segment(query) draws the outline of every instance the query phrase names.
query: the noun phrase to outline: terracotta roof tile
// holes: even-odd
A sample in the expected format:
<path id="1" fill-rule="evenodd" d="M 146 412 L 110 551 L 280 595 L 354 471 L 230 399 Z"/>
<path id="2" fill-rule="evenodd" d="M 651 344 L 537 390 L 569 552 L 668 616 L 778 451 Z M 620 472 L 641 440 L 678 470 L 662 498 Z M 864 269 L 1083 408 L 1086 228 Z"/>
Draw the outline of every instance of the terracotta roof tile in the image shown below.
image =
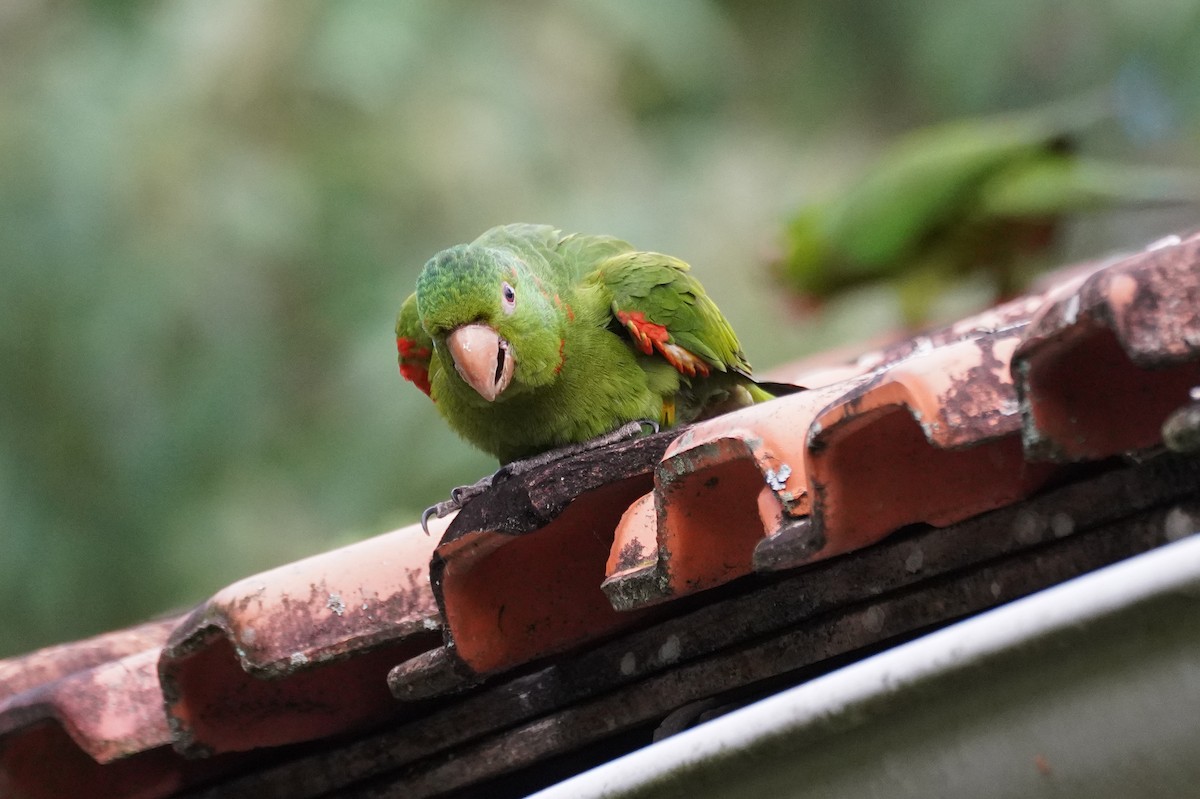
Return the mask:
<path id="1" fill-rule="evenodd" d="M 809 511 L 805 449 L 811 421 L 827 404 L 864 378 L 860 378 L 789 396 L 695 424 L 672 441 L 654 472 L 654 491 L 638 500 L 618 526 L 603 588 L 615 606 L 624 610 L 703 590 L 750 572 L 756 544 Z"/>
<path id="2" fill-rule="evenodd" d="M 844 395 L 818 415 L 809 436 L 808 475 L 814 495 L 811 529 L 796 563 L 846 552 L 870 544 L 904 525 L 922 521 L 940 527 L 1017 500 L 1041 486 L 1053 471 L 1046 465 L 1025 462 L 1020 443 L 1018 405 L 1007 364 L 1017 342 L 1017 329 L 1005 334 L 989 334 L 940 347 L 905 359 L 881 371 L 876 378 Z"/>
<path id="3" fill-rule="evenodd" d="M 581 765 L 562 756 L 595 745 L 580 756 L 610 759 L 629 740 L 650 743 L 637 731 L 696 701 L 740 702 L 802 681 L 897 640 L 1002 603 L 1186 535 L 1199 515 L 1200 460 L 1169 455 L 1109 470 L 1049 490 L 1021 503 L 945 528 L 914 528 L 849 557 L 836 558 L 671 603 L 633 629 L 593 642 L 537 666 L 496 677 L 468 694 L 421 705 L 424 713 L 345 743 L 315 747 L 299 758 L 263 768 L 196 795 L 194 799 L 241 797 L 326 797 L 349 785 L 348 796 L 441 796 L 467 786 L 467 796 L 524 795 Z M 524 768 L 510 783 L 500 775 Z"/>
<path id="4" fill-rule="evenodd" d="M 80 795 L 80 786 L 88 786 L 88 797 L 162 797 L 186 785 L 220 772 L 229 764 L 222 762 L 187 763 L 170 749 L 171 737 L 157 678 L 157 663 L 161 645 L 178 618 L 161 620 L 68 645 L 53 647 L 0 663 L 6 693 L 0 701 L 0 796 L 57 797 Z"/>
<path id="5" fill-rule="evenodd" d="M 46 720 L 30 726 L 19 734 L 6 736 L 0 749 L 0 796 L 28 799 L 60 799 L 64 797 L 85 796 L 101 799 L 154 799 L 170 795 L 191 782 L 185 773 L 210 770 L 205 762 L 194 763 L 184 761 L 168 747 L 162 747 L 108 764 L 100 764 L 79 748 L 58 723 Z"/>
<path id="6" fill-rule="evenodd" d="M 172 616 L 74 642 L 48 647 L 26 655 L 0 660 L 0 701 L 74 673 L 153 648 L 161 647 L 181 617 Z"/>
<path id="7" fill-rule="evenodd" d="M 561 463 L 553 463 L 517 480 L 496 483 L 487 502 L 472 501 L 458 516 L 439 545 L 430 567 L 435 596 L 447 622 L 447 642 L 452 656 L 472 674 L 486 674 L 523 663 L 627 626 L 637 620 L 636 615 L 615 613 L 600 588 L 617 521 L 629 504 L 650 487 L 650 471 L 674 433 L 669 431 L 604 450 L 589 451 L 573 459 L 570 476 L 564 476 Z"/>
<path id="8" fill-rule="evenodd" d="M 428 537 L 417 524 L 269 571 L 231 585 L 192 612 L 173 631 L 158 666 L 177 748 L 187 753 L 236 751 L 314 739 L 366 724 L 396 712 L 384 679 L 392 666 L 432 647 L 440 640 L 440 621 L 428 580 L 428 562 L 439 533 L 451 521 L 450 517 L 433 523 Z"/>
<path id="9" fill-rule="evenodd" d="M 0 732 L 24 725 L 33 718 L 57 719 L 79 747 L 100 764 L 170 743 L 170 733 L 162 712 L 162 698 L 155 675 L 159 649 L 152 648 L 67 675 L 9 698 L 0 705 Z"/>
<path id="10" fill-rule="evenodd" d="M 919 521 L 942 526 L 1019 499 L 1039 487 L 1054 472 L 1050 466 L 1025 462 L 1021 448 L 1018 404 L 1007 365 L 1024 326 L 1005 318 L 1005 332 L 979 334 L 883 363 L 876 372 L 695 424 L 671 444 L 655 473 L 655 491 L 621 520 L 604 587 L 617 607 L 630 608 L 712 587 L 754 570 L 784 568 L 862 547 L 905 525 Z M 658 552 L 646 554 L 651 541 Z"/>
<path id="11" fill-rule="evenodd" d="M 1023 404 L 1025 443 L 1032 457 L 1072 460 L 1098 459 L 1123 452 L 1143 449 L 1161 443 L 1161 425 L 1168 415 L 1188 402 L 1190 389 L 1200 383 L 1200 235 L 1183 240 L 1171 236 L 1150 250 L 1086 277 L 1076 289 L 1059 295 L 1040 312 L 1013 359 Z"/>

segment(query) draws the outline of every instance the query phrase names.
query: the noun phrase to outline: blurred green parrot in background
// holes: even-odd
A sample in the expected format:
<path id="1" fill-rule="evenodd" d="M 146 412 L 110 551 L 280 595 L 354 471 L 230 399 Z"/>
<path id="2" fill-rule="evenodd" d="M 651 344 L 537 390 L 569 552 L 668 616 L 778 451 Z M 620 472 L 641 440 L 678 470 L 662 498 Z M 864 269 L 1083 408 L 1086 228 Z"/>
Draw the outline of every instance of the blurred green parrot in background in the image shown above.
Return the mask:
<path id="1" fill-rule="evenodd" d="M 755 383 L 734 331 L 684 262 L 670 256 L 637 250 L 618 238 L 563 233 L 551 226 L 515 224 L 493 228 L 471 243 L 444 250 L 426 262 L 414 293 L 405 300 L 397 317 L 396 332 L 401 374 L 432 397 L 441 416 L 466 440 L 507 464 L 569 445 L 585 443 L 632 424 L 664 428 L 735 407 L 761 401 L 797 387 Z"/>
<path id="2" fill-rule="evenodd" d="M 803 207 L 786 227 L 783 256 L 775 265 L 784 283 L 809 302 L 818 303 L 841 291 L 884 279 L 895 283 L 905 321 L 913 328 L 925 323 L 935 296 L 959 277 L 972 273 L 987 272 L 1000 299 L 1018 295 L 1054 239 L 1065 217 L 1076 212 L 1114 207 L 1189 203 L 1200 197 L 1200 181 L 1178 170 L 1089 159 L 1077 153 L 1076 139 L 1084 130 L 1114 116 L 1110 103 L 1091 98 L 998 117 L 966 120 L 914 132 L 898 142 L 865 176 L 839 196 Z"/>

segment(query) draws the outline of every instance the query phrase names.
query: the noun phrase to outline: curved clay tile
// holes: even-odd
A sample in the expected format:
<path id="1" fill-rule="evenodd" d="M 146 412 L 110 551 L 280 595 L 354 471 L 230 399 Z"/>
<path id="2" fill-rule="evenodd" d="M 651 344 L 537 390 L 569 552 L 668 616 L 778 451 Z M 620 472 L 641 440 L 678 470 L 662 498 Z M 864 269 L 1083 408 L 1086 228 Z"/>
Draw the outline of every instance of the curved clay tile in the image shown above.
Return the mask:
<path id="1" fill-rule="evenodd" d="M 654 472 L 654 491 L 640 498 L 621 519 L 610 556 L 603 588 L 615 608 L 628 610 L 709 588 L 753 571 L 753 554 L 759 542 L 810 512 L 804 456 L 810 423 L 819 411 L 865 377 L 787 396 L 694 424 L 671 443 Z"/>
<path id="2" fill-rule="evenodd" d="M 57 720 L 81 749 L 101 764 L 170 743 L 170 734 L 162 708 L 162 695 L 157 681 L 156 667 L 159 650 L 155 648 L 116 659 L 92 668 L 76 672 L 0 702 L 0 735 L 26 723 L 32 718 L 52 718 Z"/>
<path id="3" fill-rule="evenodd" d="M 237 751 L 309 740 L 350 729 L 396 713 L 397 705 L 387 689 L 386 674 L 392 666 L 440 644 L 440 621 L 428 580 L 429 557 L 449 518 L 432 522 L 430 536 L 414 525 L 269 571 L 230 585 L 193 611 L 176 629 L 162 652 L 159 671 L 177 749 L 187 754 Z"/>
<path id="4" fill-rule="evenodd" d="M 600 588 L 616 523 L 625 509 L 651 486 L 650 472 L 675 432 L 669 431 L 586 452 L 494 482 L 490 490 L 469 502 L 446 532 L 430 564 L 431 580 L 446 626 L 447 650 L 420 657 L 396 670 L 391 679 L 393 691 L 403 697 L 427 696 L 446 684 L 448 673 L 459 679 L 500 671 L 598 637 L 637 621 L 635 615 L 615 613 Z"/>
<path id="5" fill-rule="evenodd" d="M 1035 319 L 1013 359 L 1024 416 L 1024 441 L 1030 457 L 1070 461 L 1096 459 L 1155 446 L 1161 442 L 1161 426 L 1169 414 L 1190 402 L 1189 391 L 1200 383 L 1200 235 L 1181 241 L 1174 236 L 1141 253 L 1091 275 L 1062 292 Z"/>
<path id="6" fill-rule="evenodd" d="M 626 509 L 617 525 L 605 569 L 605 578 L 601 585 L 611 604 L 616 610 L 626 610 L 651 604 L 666 597 L 665 590 L 659 583 L 657 529 L 656 493 L 651 491 L 638 498 Z"/>
<path id="7" fill-rule="evenodd" d="M 88 668 L 75 668 L 57 679 L 42 682 L 0 700 L 0 795 L 35 798 L 76 796 L 148 799 L 166 796 L 190 784 L 226 770 L 232 764 L 220 758 L 196 762 L 186 761 L 170 748 L 171 735 L 164 713 L 156 666 L 159 653 L 157 646 L 130 654 L 112 654 L 142 638 L 156 639 L 161 622 L 109 635 L 107 643 L 96 639 L 84 642 L 91 657 L 105 651 L 114 656 Z M 61 658 L 65 647 L 51 648 Z M 24 660 L 51 653 L 47 651 L 27 656 Z"/>
<path id="8" fill-rule="evenodd" d="M 0 660 L 0 701 L 44 684 L 52 682 L 75 672 L 82 671 L 149 649 L 161 647 L 182 616 L 171 616 L 74 642 L 50 646 L 22 656 Z"/>
<path id="9" fill-rule="evenodd" d="M 792 542 L 800 551 L 799 563 L 846 552 L 870 544 L 904 525 L 920 522 L 943 526 L 1016 501 L 1041 486 L 1052 473 L 1050 466 L 1025 463 L 1020 442 L 1018 405 L 1009 370 L 1009 360 L 1019 340 L 1019 327 L 1000 334 L 959 341 L 906 359 L 879 373 L 874 379 L 829 406 L 816 420 L 809 443 L 808 473 L 814 500 L 810 528 Z"/>

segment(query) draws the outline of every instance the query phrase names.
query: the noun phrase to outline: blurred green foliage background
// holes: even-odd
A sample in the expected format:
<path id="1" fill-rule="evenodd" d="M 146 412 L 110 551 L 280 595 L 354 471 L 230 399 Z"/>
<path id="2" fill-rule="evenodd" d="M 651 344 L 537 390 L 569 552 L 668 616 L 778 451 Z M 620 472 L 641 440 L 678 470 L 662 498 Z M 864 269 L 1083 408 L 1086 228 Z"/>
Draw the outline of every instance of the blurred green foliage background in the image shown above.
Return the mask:
<path id="1" fill-rule="evenodd" d="M 611 233 L 692 262 L 760 368 L 894 325 L 897 313 L 886 292 L 865 292 L 814 321 L 793 314 L 764 267 L 788 211 L 852 177 L 898 132 L 949 118 L 1031 105 L 1137 75 L 1152 75 L 1165 101 L 1157 134 L 1136 144 L 1141 159 L 1192 160 L 1200 101 L 1200 5 L 1182 0 L 929 0 L 925 2 L 669 0 L 516 0 L 502 3 L 369 0 L 181 0 L 174 2 L 11 0 L 0 8 L 0 500 L 0 656 L 92 633 L 198 600 L 241 576 L 413 521 L 422 508 L 495 466 L 447 432 L 426 398 L 397 376 L 392 317 L 429 254 L 505 221 L 550 222 L 569 230 Z M 1065 255 L 1142 243 L 1178 221 L 1145 215 L 1080 221 Z"/>

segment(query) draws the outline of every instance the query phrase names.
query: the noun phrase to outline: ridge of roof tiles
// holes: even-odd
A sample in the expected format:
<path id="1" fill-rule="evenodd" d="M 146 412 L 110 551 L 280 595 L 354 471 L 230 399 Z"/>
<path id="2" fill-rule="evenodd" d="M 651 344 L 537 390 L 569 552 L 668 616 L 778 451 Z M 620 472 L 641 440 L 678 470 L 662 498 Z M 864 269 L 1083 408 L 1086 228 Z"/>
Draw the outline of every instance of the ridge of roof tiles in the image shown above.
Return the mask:
<path id="1" fill-rule="evenodd" d="M 0 661 L 0 796 L 6 796 L 6 778 L 16 796 L 63 796 L 62 785 L 89 785 L 91 796 L 164 796 L 234 766 L 239 758 L 210 756 L 312 740 L 369 725 L 398 712 L 385 683 L 388 669 L 440 642 L 440 622 L 427 579 L 430 553 L 437 539 L 411 526 L 265 572 L 230 585 L 189 613 Z M 435 534 L 450 521 L 449 517 L 430 525 Z"/>
<path id="2" fill-rule="evenodd" d="M 219 772 L 224 764 L 183 760 L 170 751 L 171 738 L 155 670 L 161 646 L 179 619 L 175 616 L 65 645 L 56 646 L 0 662 L 0 796 L 55 797 L 79 795 L 79 786 L 87 785 L 89 797 L 162 797 L 199 779 Z"/>
<path id="3" fill-rule="evenodd" d="M 403 721 L 420 706 L 407 703 L 460 691 L 481 680 L 670 615 L 678 600 L 757 573 L 779 572 L 860 549 L 914 523 L 940 528 L 1019 501 L 1070 478 L 1078 463 L 1159 449 L 1165 424 L 1181 427 L 1180 442 L 1197 439 L 1200 374 L 1200 236 L 1169 237 L 1134 255 L 1079 267 L 1039 292 L 901 342 L 807 360 L 771 371 L 770 378 L 808 385 L 812 390 L 573 458 L 497 483 L 455 516 L 435 521 L 429 537 L 415 525 L 233 582 L 189 613 L 0 661 L 0 795 L 56 796 L 65 785 L 88 784 L 96 796 L 164 797 L 243 767 L 260 752 Z"/>

